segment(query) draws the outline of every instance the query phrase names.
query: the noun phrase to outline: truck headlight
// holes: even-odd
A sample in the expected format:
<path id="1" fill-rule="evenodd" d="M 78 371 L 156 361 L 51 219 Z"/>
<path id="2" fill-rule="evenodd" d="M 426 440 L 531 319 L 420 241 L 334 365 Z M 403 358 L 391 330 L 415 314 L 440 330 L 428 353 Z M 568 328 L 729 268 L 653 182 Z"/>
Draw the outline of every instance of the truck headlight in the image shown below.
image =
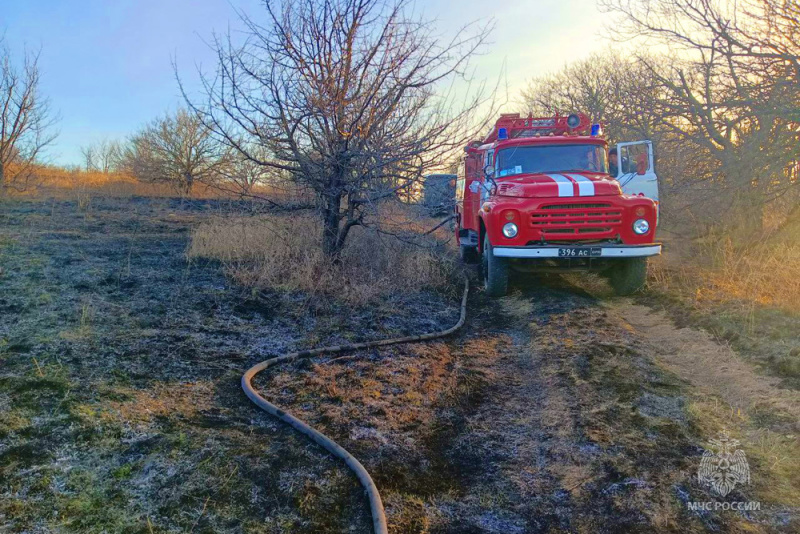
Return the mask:
<path id="1" fill-rule="evenodd" d="M 518 228 L 516 224 L 511 222 L 505 224 L 502 229 L 503 235 L 507 238 L 513 238 L 517 236 L 518 232 Z"/>
<path id="2" fill-rule="evenodd" d="M 633 224 L 633 231 L 639 235 L 643 235 L 649 232 L 650 226 L 648 221 L 644 219 L 637 219 Z"/>

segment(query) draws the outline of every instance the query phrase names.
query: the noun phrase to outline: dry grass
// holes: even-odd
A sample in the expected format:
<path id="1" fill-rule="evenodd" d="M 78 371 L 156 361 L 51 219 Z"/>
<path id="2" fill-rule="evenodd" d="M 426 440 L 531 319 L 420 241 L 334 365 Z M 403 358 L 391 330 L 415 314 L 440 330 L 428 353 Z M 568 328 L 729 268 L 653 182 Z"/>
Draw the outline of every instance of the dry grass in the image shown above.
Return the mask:
<path id="1" fill-rule="evenodd" d="M 170 197 L 176 195 L 175 189 L 166 184 L 143 183 L 124 173 L 108 173 L 92 171 L 69 170 L 57 167 L 41 166 L 34 169 L 25 189 L 19 192 L 11 190 L 10 194 L 27 198 L 52 197 L 76 200 L 82 209 L 87 207 L 93 197 L 99 196 L 124 197 L 138 196 L 159 197 Z M 207 187 L 199 186 L 191 196 L 199 198 L 214 197 Z"/>
<path id="2" fill-rule="evenodd" d="M 778 236 L 769 236 L 748 247 L 734 247 L 729 239 L 717 239 L 714 243 L 695 244 L 693 255 L 672 246 L 651 264 L 650 286 L 653 291 L 651 295 L 667 308 L 679 324 L 701 326 L 717 338 L 729 343 L 738 353 L 770 374 L 782 378 L 784 387 L 800 388 L 800 340 L 796 334 L 800 325 L 800 242 L 795 231 L 789 230 Z"/>
<path id="3" fill-rule="evenodd" d="M 273 375 L 267 392 L 280 392 L 279 402 L 292 401 L 301 406 L 296 409 L 309 419 L 320 417 L 335 431 L 348 430 L 351 440 L 373 442 L 383 446 L 415 447 L 408 430 L 431 424 L 431 410 L 444 398 L 454 395 L 457 385 L 456 356 L 445 343 L 433 343 L 428 345 L 409 346 L 406 350 L 393 352 L 391 357 L 383 358 L 378 366 L 370 360 L 350 360 L 316 363 L 301 371 L 284 371 Z"/>
<path id="4" fill-rule="evenodd" d="M 694 304 L 735 302 L 744 308 L 768 306 L 795 313 L 800 312 L 800 244 L 792 240 L 766 240 L 746 248 L 736 248 L 730 238 L 726 238 L 709 243 L 699 244 L 693 253 L 674 254 L 674 250 L 670 249 L 662 256 L 651 263 L 651 283 L 655 288 L 678 293 L 693 300 Z"/>
<path id="5" fill-rule="evenodd" d="M 800 243 L 792 232 L 785 232 L 781 239 L 769 238 L 748 247 L 735 248 L 728 239 L 719 239 L 711 244 L 696 244 L 694 254 L 668 248 L 666 254 L 651 263 L 650 284 L 654 296 L 670 309 L 678 322 L 702 326 L 715 336 L 728 342 L 742 355 L 764 367 L 769 373 L 789 380 L 795 388 L 800 388 L 800 345 L 796 334 L 800 319 Z"/>
<path id="6" fill-rule="evenodd" d="M 11 188 L 8 192 L 11 196 L 27 198 L 51 197 L 76 201 L 82 210 L 90 205 L 92 197 L 152 197 L 156 198 L 175 197 L 181 194 L 169 183 L 149 183 L 140 181 L 126 173 L 73 170 L 50 166 L 38 166 L 33 168 L 25 188 L 19 192 Z M 233 184 L 229 187 L 216 187 L 202 183 L 197 183 L 189 194 L 181 195 L 188 198 L 199 199 L 238 198 L 239 196 Z M 255 195 L 268 194 L 274 196 L 282 193 L 268 188 L 256 186 L 251 193 Z"/>
<path id="7" fill-rule="evenodd" d="M 363 462 L 375 477 L 385 503 L 391 533 L 430 533 L 449 521 L 436 500 L 458 495 L 460 459 L 448 459 L 441 454 L 462 427 L 452 427 L 456 412 L 467 409 L 497 378 L 489 366 L 497 365 L 513 342 L 506 334 L 470 339 L 459 345 L 443 342 L 399 346 L 379 351 L 380 355 L 351 359 L 346 357 L 311 363 L 300 363 L 294 368 L 259 377 L 261 391 L 270 398 L 341 442 Z M 471 431 L 490 432 L 488 428 L 482 427 Z"/>
<path id="8" fill-rule="evenodd" d="M 438 253 L 433 239 L 421 241 L 422 245 L 412 244 L 359 227 L 352 229 L 339 263 L 333 264 L 322 254 L 320 224 L 313 216 L 258 216 L 220 219 L 200 225 L 193 233 L 188 253 L 190 257 L 202 257 L 221 261 L 232 278 L 247 287 L 291 291 L 301 291 L 311 295 L 335 296 L 351 303 L 364 303 L 376 297 L 405 291 L 409 288 L 419 289 L 441 289 L 450 286 L 455 268 L 451 261 Z"/>
<path id="9" fill-rule="evenodd" d="M 145 427 L 153 424 L 160 418 L 177 417 L 189 419 L 214 408 L 215 386 L 211 381 L 201 381 L 199 382 L 184 382 L 158 383 L 148 389 L 138 389 L 120 386 L 113 388 L 114 395 L 126 399 L 122 401 L 115 400 L 106 403 L 106 407 L 123 424 L 129 425 L 133 428 L 140 426 Z"/>
<path id="10" fill-rule="evenodd" d="M 692 328 L 676 328 L 665 311 L 656 311 L 646 306 L 624 303 L 616 305 L 628 322 L 645 335 L 659 355 L 661 363 L 696 387 L 713 390 L 713 394 L 721 398 L 728 404 L 740 410 L 756 411 L 768 408 L 790 415 L 792 419 L 800 423 L 800 391 L 780 387 L 780 379 L 759 374 L 750 363 L 742 360 L 730 346 L 720 342 L 706 332 Z"/>

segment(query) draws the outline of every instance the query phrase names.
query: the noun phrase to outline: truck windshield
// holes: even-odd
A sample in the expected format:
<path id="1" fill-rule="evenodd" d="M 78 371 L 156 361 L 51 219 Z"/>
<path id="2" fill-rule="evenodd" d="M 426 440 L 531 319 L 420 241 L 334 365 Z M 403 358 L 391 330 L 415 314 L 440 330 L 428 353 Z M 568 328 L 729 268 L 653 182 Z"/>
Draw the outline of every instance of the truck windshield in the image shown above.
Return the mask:
<path id="1" fill-rule="evenodd" d="M 501 177 L 527 173 L 542 173 L 577 172 L 583 171 L 608 173 L 606 152 L 603 146 L 590 144 L 580 145 L 549 145 L 512 147 L 498 150 L 495 161 L 496 176 Z"/>

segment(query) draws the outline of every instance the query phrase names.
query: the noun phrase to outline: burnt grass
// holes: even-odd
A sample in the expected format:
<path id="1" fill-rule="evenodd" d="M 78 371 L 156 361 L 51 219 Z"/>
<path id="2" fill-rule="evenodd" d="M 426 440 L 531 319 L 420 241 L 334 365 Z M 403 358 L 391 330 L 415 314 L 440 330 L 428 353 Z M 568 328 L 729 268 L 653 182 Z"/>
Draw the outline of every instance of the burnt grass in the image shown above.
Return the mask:
<path id="1" fill-rule="evenodd" d="M 94 199 L 88 209 L 63 201 L 0 203 L 0 530 L 16 532 L 72 531 L 77 532 L 319 532 L 366 531 L 370 525 L 367 504 L 355 479 L 319 449 L 255 409 L 238 388 L 241 373 L 253 363 L 281 353 L 322 342 L 337 343 L 395 335 L 452 323 L 458 315 L 446 296 L 413 294 L 386 300 L 360 310 L 329 302 L 310 302 L 302 296 L 257 294 L 231 284 L 217 263 L 187 260 L 185 254 L 191 226 L 213 215 L 247 209 L 238 203 L 171 199 Z"/>
<path id="2" fill-rule="evenodd" d="M 457 295 L 411 291 L 357 308 L 299 295 L 252 291 L 232 284 L 218 263 L 188 260 L 185 253 L 192 227 L 212 216 L 250 209 L 247 205 L 224 201 L 95 198 L 88 207 L 65 201 L 0 202 L 0 532 L 371 532 L 367 502 L 355 478 L 321 449 L 253 407 L 238 388 L 241 372 L 258 361 L 300 348 L 395 336 L 447 328 L 457 320 Z M 367 351 L 350 358 L 324 357 L 275 370 L 255 380 L 264 395 L 334 437 L 366 465 L 382 492 L 392 533 L 662 532 L 769 531 L 782 527 L 759 516 L 687 511 L 686 502 L 711 500 L 695 475 L 703 441 L 684 407 L 685 384 L 656 366 L 635 332 L 587 294 L 554 276 L 515 284 L 508 299 L 492 300 L 473 290 L 466 327 L 448 340 Z M 727 500 L 748 500 L 737 488 Z"/>

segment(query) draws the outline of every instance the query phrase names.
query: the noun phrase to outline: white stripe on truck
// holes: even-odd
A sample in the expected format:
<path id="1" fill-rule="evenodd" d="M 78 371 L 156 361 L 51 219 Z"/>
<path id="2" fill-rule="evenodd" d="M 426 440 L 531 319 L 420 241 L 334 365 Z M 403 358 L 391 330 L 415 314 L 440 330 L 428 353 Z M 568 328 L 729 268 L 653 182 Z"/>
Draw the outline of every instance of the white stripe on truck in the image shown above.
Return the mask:
<path id="1" fill-rule="evenodd" d="M 547 176 L 554 180 L 558 187 L 558 197 L 574 197 L 574 191 L 573 182 L 565 176 L 558 174 L 547 174 Z"/>
<path id="2" fill-rule="evenodd" d="M 567 174 L 567 176 L 573 179 L 578 183 L 579 191 L 579 196 L 583 197 L 586 196 L 595 196 L 595 186 L 593 181 L 582 175 L 576 174 Z"/>

